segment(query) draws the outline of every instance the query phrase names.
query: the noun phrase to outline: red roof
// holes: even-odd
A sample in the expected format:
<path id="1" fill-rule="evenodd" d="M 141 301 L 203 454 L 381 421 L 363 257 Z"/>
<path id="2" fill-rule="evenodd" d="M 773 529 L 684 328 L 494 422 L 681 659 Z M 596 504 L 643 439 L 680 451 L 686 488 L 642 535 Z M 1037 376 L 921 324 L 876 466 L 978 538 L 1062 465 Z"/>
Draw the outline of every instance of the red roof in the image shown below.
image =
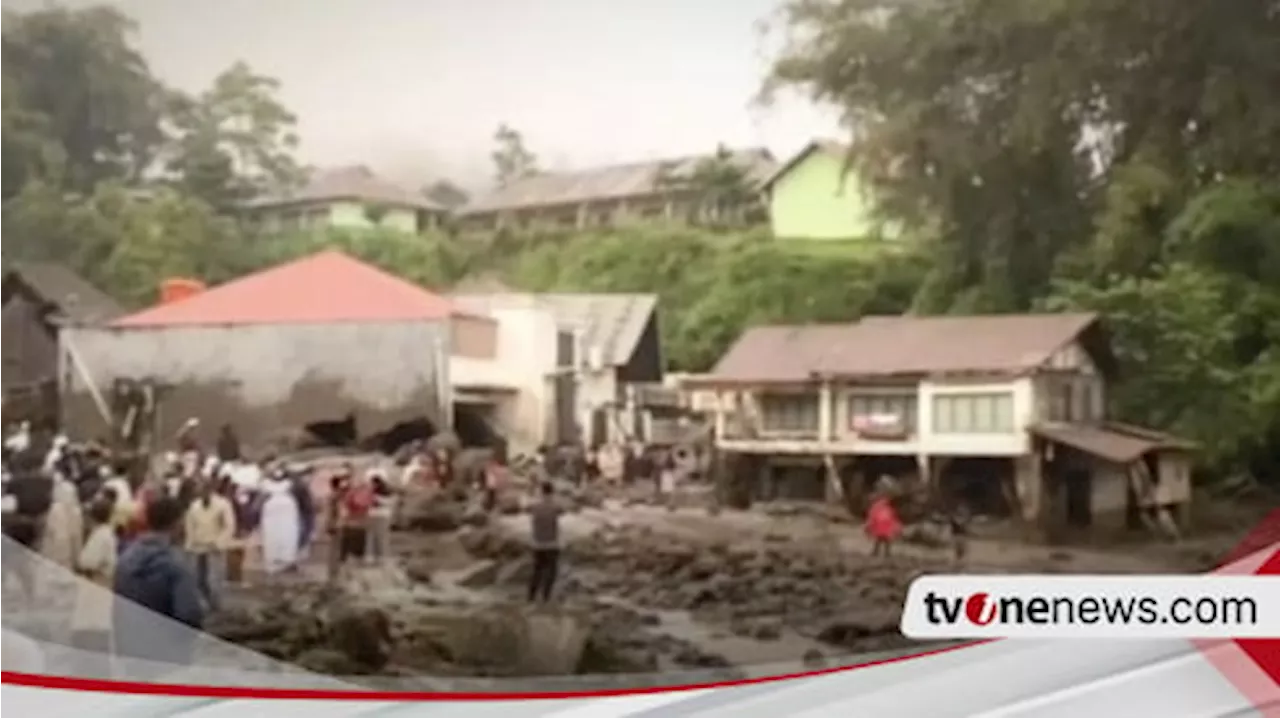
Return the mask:
<path id="1" fill-rule="evenodd" d="M 335 250 L 330 250 L 251 274 L 178 301 L 159 305 L 115 321 L 113 327 L 149 327 L 222 324 L 272 324 L 377 321 L 439 320 L 454 314 L 454 307 L 451 301 Z"/>

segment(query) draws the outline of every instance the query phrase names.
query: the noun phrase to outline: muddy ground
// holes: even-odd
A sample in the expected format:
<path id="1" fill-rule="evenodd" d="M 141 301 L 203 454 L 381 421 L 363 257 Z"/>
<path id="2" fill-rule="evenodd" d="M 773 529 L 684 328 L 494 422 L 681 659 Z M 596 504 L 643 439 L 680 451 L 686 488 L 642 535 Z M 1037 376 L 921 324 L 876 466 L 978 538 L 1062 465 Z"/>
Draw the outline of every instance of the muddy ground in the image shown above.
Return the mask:
<path id="1" fill-rule="evenodd" d="M 1221 551 L 1220 541 L 1106 551 L 1053 549 L 1006 541 L 974 540 L 966 566 L 953 565 L 945 547 L 924 527 L 917 527 L 890 559 L 873 559 L 858 525 L 841 517 L 797 507 L 718 512 L 697 506 L 674 509 L 614 500 L 590 502 L 564 518 L 562 530 L 567 543 L 556 599 L 551 606 L 530 607 L 523 600 L 529 565 L 526 546 L 528 518 L 510 506 L 506 515 L 483 517 L 460 506 L 435 506 L 396 537 L 396 558 L 384 566 L 355 568 L 337 587 L 324 587 L 318 560 L 296 575 L 232 590 L 226 608 L 211 621 L 210 632 L 248 648 L 327 674 L 349 676 L 445 676 L 492 677 L 637 673 L 732 668 L 764 664 L 817 665 L 857 654 L 918 646 L 898 633 L 899 617 L 908 583 L 922 573 L 961 570 L 976 572 L 1136 572 L 1204 570 Z"/>

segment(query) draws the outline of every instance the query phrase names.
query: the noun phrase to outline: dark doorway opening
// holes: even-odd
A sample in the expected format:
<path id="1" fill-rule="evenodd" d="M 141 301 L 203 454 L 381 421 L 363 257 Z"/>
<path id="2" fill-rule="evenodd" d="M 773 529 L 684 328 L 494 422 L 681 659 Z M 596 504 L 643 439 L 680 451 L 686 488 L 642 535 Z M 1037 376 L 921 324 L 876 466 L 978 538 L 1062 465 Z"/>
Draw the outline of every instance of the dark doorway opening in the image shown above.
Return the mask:
<path id="1" fill-rule="evenodd" d="M 438 430 L 436 425 L 425 416 L 419 416 L 408 420 L 396 423 L 384 432 L 372 435 L 364 442 L 366 449 L 377 451 L 387 455 L 395 455 L 405 446 L 414 442 L 426 441 L 436 434 Z"/>
<path id="2" fill-rule="evenodd" d="M 487 404 L 454 403 L 454 432 L 464 448 L 500 449 L 506 445 L 506 439 L 494 427 L 494 408 Z"/>
<path id="3" fill-rule="evenodd" d="M 1073 467 L 1065 471 L 1063 475 L 1066 497 L 1066 517 L 1068 525 L 1073 528 L 1088 528 L 1092 522 L 1091 496 L 1092 492 L 1092 474 L 1089 470 L 1078 467 Z"/>
<path id="4" fill-rule="evenodd" d="M 349 413 L 343 419 L 311 422 L 303 426 L 306 436 L 308 448 L 320 447 L 331 448 L 354 448 L 358 437 L 355 413 Z"/>

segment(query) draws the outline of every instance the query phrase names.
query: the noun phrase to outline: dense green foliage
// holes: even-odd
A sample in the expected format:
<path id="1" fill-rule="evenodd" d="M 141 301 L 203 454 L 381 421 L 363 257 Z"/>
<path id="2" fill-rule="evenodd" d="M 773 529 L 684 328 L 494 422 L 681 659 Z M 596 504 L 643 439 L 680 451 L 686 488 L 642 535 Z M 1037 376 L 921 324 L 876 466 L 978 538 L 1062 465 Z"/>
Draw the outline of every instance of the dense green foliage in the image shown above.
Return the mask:
<path id="1" fill-rule="evenodd" d="M 1152 0 L 792 0 L 783 19 L 789 40 L 765 87 L 798 90 L 843 109 L 857 140 L 851 164 L 880 194 L 886 215 L 907 225 L 914 239 L 898 251 L 798 252 L 753 230 L 652 225 L 564 236 L 418 237 L 376 232 L 266 237 L 240 224 L 235 202 L 297 178 L 292 115 L 277 101 L 275 82 L 236 64 L 205 92 L 189 96 L 161 86 L 131 43 L 129 20 L 108 9 L 46 10 L 3 18 L 4 258 L 59 259 L 136 306 L 152 301 L 160 278 L 192 274 L 214 282 L 332 245 L 428 286 L 441 288 L 467 277 L 492 276 L 517 289 L 569 291 L 656 291 L 662 296 L 665 349 L 673 368 L 703 370 L 751 323 L 846 320 L 867 313 L 1094 309 L 1108 318 L 1125 376 L 1113 391 L 1114 411 L 1124 419 L 1180 432 L 1203 442 L 1209 473 L 1277 480 L 1280 454 L 1280 97 L 1280 13 L 1273 0 L 1159 2 Z M 496 175 L 509 178 L 534 170 L 534 154 L 506 127 L 494 152 Z M 730 196 L 731 181 L 716 179 L 716 197 Z"/>

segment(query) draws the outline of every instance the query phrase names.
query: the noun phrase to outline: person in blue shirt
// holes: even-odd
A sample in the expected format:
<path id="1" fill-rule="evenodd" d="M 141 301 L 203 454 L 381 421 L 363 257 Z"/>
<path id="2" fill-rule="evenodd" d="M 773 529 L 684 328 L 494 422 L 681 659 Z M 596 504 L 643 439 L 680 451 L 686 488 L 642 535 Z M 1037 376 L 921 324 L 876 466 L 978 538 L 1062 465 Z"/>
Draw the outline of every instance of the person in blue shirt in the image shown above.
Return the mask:
<path id="1" fill-rule="evenodd" d="M 146 506 L 147 531 L 136 538 L 120 556 L 114 579 L 113 631 L 119 658 L 145 661 L 158 665 L 137 666 L 141 668 L 161 669 L 188 664 L 205 616 L 195 573 L 175 542 L 183 517 L 182 505 L 175 498 L 161 496 Z"/>

